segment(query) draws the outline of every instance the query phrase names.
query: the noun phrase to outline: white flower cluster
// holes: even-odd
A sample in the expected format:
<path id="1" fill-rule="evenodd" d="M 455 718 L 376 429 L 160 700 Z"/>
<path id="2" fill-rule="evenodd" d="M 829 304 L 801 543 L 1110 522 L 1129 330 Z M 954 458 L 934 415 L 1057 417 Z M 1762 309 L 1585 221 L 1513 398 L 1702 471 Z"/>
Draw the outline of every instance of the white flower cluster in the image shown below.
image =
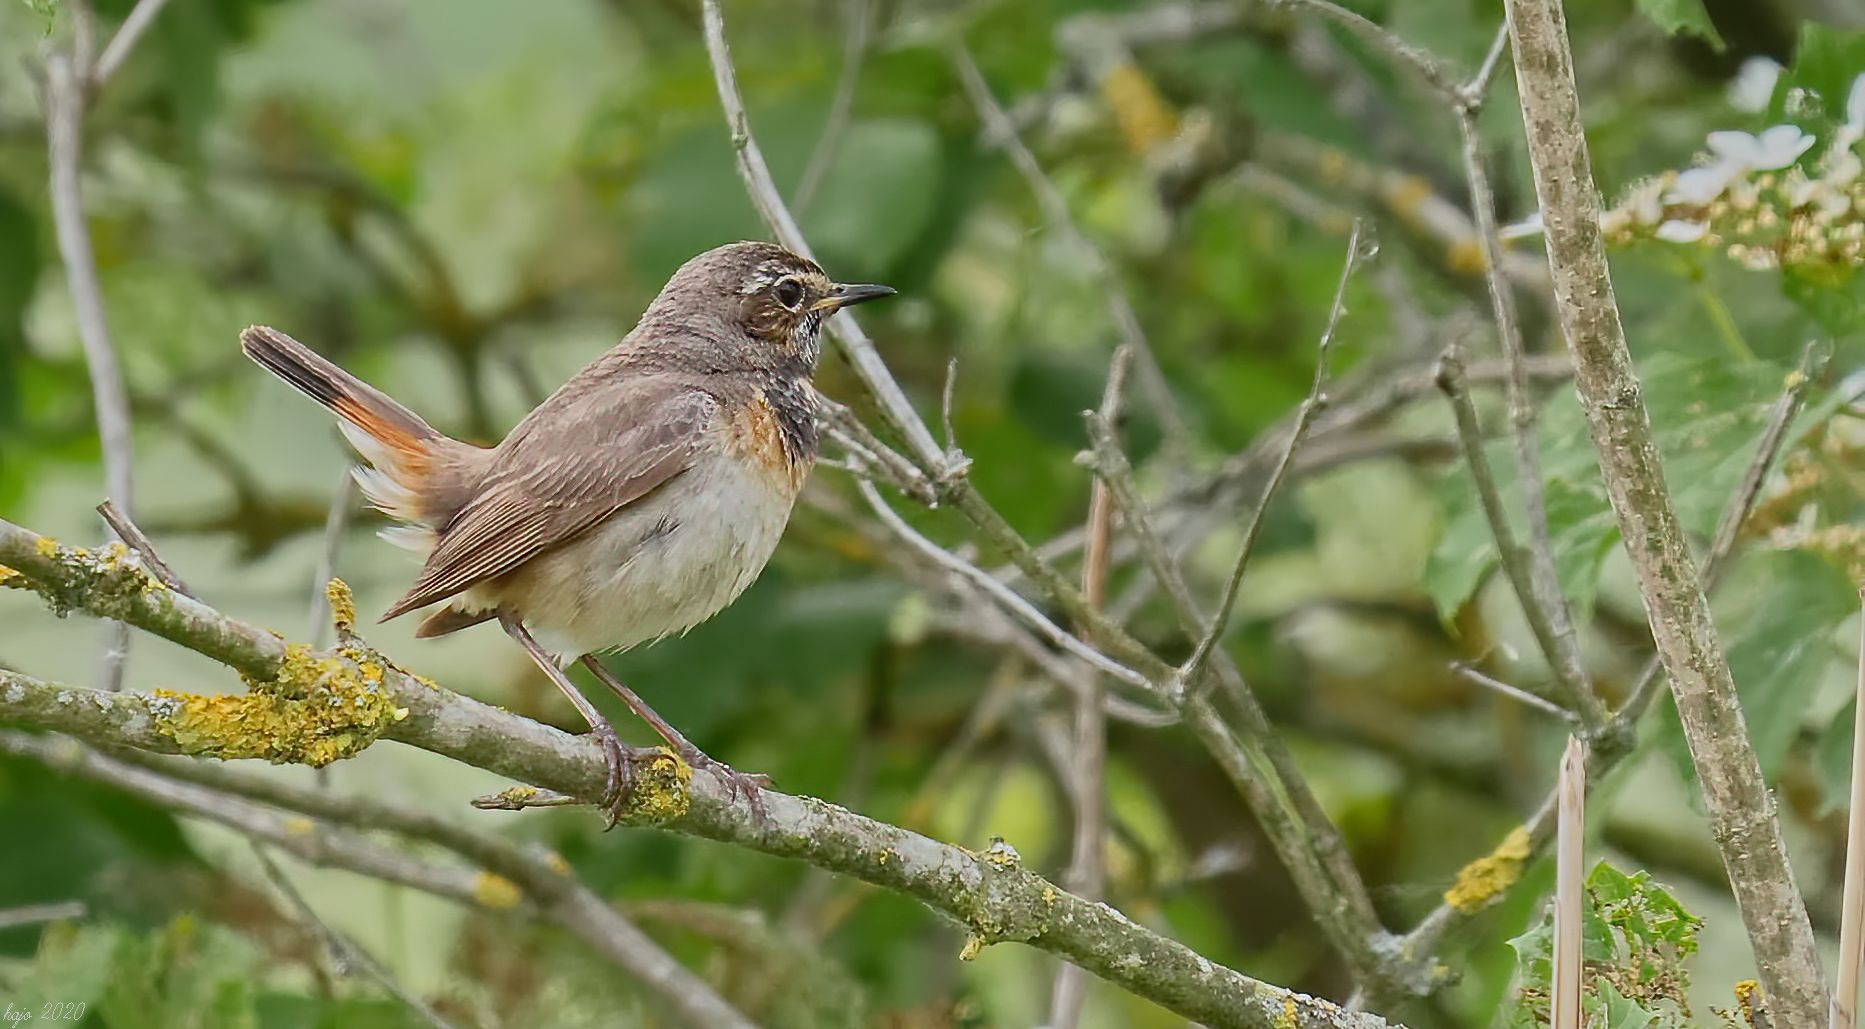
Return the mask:
<path id="1" fill-rule="evenodd" d="M 1818 140 L 1793 124 L 1775 125 L 1758 134 L 1736 131 L 1717 131 L 1707 135 L 1708 159 L 1689 169 L 1664 173 L 1634 186 L 1622 202 L 1602 216 L 1601 228 L 1611 243 L 1622 243 L 1641 238 L 1728 248 L 1729 255 L 1753 269 L 1820 264 L 1865 264 L 1865 161 L 1861 161 L 1858 144 L 1865 139 L 1865 73 L 1852 81 L 1843 119 L 1811 176 L 1796 165 Z M 1763 95 L 1758 80 L 1765 75 L 1769 92 L 1778 68 L 1744 69 L 1743 76 L 1757 81 L 1738 84 L 1737 93 Z M 1539 217 L 1505 230 L 1505 238 L 1540 233 Z"/>

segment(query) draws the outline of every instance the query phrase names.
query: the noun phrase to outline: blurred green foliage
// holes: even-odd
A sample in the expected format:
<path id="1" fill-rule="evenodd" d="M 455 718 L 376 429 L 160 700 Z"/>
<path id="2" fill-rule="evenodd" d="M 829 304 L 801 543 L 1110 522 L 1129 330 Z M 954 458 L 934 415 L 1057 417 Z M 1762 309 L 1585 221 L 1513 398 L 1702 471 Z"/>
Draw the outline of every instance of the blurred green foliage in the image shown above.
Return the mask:
<path id="1" fill-rule="evenodd" d="M 140 521 L 203 598 L 296 639 L 310 631 L 326 514 L 347 458 L 324 416 L 240 360 L 234 339 L 252 321 L 289 330 L 461 437 L 488 441 L 627 328 L 673 267 L 702 248 L 763 232 L 736 176 L 692 2 L 175 0 L 89 112 L 84 190 L 109 318 L 135 408 Z M 1136 50 L 1139 93 L 1108 90 L 1065 44 L 1084 19 L 1147 15 L 1145 2 L 875 0 L 849 123 L 831 132 L 826 174 L 800 220 L 833 276 L 894 284 L 902 296 L 862 312 L 889 363 L 934 425 L 949 361 L 958 362 L 952 425 L 979 488 L 1035 542 L 1078 527 L 1088 502 L 1080 412 L 1097 403 L 1117 332 L 1102 303 L 1106 287 L 980 130 L 942 48 L 961 36 L 1136 308 L 1195 440 L 1184 467 L 1162 461 L 1162 420 L 1136 391 L 1121 431 L 1151 496 L 1204 498 L 1222 463 L 1288 414 L 1306 390 L 1351 214 L 1375 220 L 1382 253 L 1352 285 L 1337 343 L 1336 405 L 1426 369 L 1451 337 L 1482 361 L 1497 352 L 1480 276 L 1418 218 L 1417 195 L 1464 204 L 1454 126 L 1430 94 L 1357 38 L 1292 11 L 1253 12 L 1235 27 Z M 1271 506 L 1228 644 L 1344 832 L 1390 926 L 1405 928 L 1533 805 L 1550 782 L 1565 727 L 1451 673 L 1455 659 L 1532 690 L 1549 678 L 1496 564 L 1441 398 L 1429 390 L 1326 444 L 1353 452 L 1299 474 Z M 973 847 L 1001 835 L 1046 875 L 1066 865 L 1071 822 L 1050 749 L 1068 699 L 1020 657 L 964 633 L 965 612 L 864 517 L 845 473 L 823 469 L 763 580 L 710 624 L 610 663 L 707 751 L 781 785 Z M 1850 740 L 1848 628 L 1856 615 L 1865 280 L 1852 268 L 1815 276 L 1748 271 L 1710 249 L 1641 244 L 1614 255 L 1618 293 L 1684 525 L 1703 541 L 1752 456 L 1771 405 L 1810 337 L 1835 346 L 1715 607 L 1758 749 L 1782 796 L 1816 919 L 1831 916 Z M 367 979 L 335 977 L 234 837 L 28 763 L 0 759 L 0 907 L 82 899 L 82 924 L 0 930 L 0 1002 L 87 1002 L 87 1026 L 408 1025 L 409 1015 Z M 958 963 L 962 934 L 912 902 L 744 851 L 648 832 L 603 833 L 587 811 L 482 814 L 464 802 L 503 783 L 419 753 L 384 745 L 330 769 L 330 788 L 382 790 L 550 847 L 758 1020 L 774 1025 L 1027 1026 L 1045 1021 L 1053 959 L 1007 945 Z M 1865 58 L 1865 35 L 1804 23 L 1815 3 L 1574 0 L 1568 4 L 1598 174 L 1607 195 L 1692 160 L 1707 132 L 1794 121 L 1829 139 Z M 88 384 L 52 226 L 35 66 L 73 31 L 68 5 L 0 2 L 0 516 L 73 540 L 95 539 L 101 468 Z M 1344 997 L 1351 985 L 1238 798 L 1187 732 L 1111 727 L 1109 902 L 1220 962 L 1316 994 Z M 467 1025 L 664 1025 L 654 1001 L 562 935 L 332 872 L 291 868 L 313 905 L 448 1017 Z M 1616 949 L 1688 930 L 1699 1009 L 1749 973 L 1745 940 L 1726 898 L 1667 712 L 1596 802 L 1594 849 L 1678 883 L 1702 930 L 1644 877 L 1600 868 L 1593 885 Z M 1547 389 L 1541 428 L 1557 559 L 1600 690 L 1619 701 L 1650 651 L 1641 610 L 1571 388 Z M 843 64 L 846 0 L 741 0 L 725 10 L 753 126 L 781 187 L 792 189 L 820 146 Z M 1531 868 L 1519 890 L 1446 941 L 1454 986 L 1394 1013 L 1416 1028 L 1488 1026 L 1511 1005 L 1511 940 L 1536 918 L 1549 875 Z M 423 643 L 395 622 L 367 630 L 372 644 L 454 688 L 573 729 L 575 712 L 490 628 Z M 93 677 L 98 629 L 0 590 L 0 665 L 82 685 Z M 1501 12 L 1490 0 L 1367 0 L 1352 6 L 1467 71 L 1483 59 Z M 1506 64 L 1481 121 L 1505 222 L 1535 210 Z M 1215 597 L 1261 479 L 1247 479 L 1181 543 L 1194 589 Z M 385 606 L 414 570 L 359 513 L 335 558 L 366 609 Z M 130 684 L 235 690 L 231 674 L 159 642 L 138 639 Z M 1170 659 L 1191 647 L 1171 613 L 1125 565 L 1112 583 L 1140 636 Z M 1745 57 L 1789 63 L 1767 112 L 1732 110 L 1724 86 Z M 1085 1026 L 1177 1025 L 1157 1008 L 1095 983 Z M 1481 391 L 1492 464 L 1518 508 L 1501 396 Z M 1561 349 L 1542 290 L 1518 289 L 1531 351 Z M 1402 177 L 1398 193 L 1358 190 L 1339 170 L 1351 162 Z M 832 355 L 818 381 L 866 414 L 854 375 Z M 957 517 L 900 508 L 943 543 L 967 541 Z M 992 693 L 1010 698 L 969 744 L 966 719 Z M 97 3 L 105 38 L 130 3 Z"/>

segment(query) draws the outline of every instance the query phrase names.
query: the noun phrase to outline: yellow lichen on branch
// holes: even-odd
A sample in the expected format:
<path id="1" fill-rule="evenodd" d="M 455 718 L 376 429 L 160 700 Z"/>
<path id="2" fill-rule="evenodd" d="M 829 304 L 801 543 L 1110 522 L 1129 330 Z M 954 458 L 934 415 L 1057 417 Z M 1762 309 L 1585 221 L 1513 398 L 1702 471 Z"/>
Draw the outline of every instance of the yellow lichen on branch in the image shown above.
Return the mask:
<path id="1" fill-rule="evenodd" d="M 320 654 L 304 644 L 291 644 L 275 678 L 264 683 L 248 679 L 247 695 L 205 695 L 156 690 L 149 703 L 158 729 L 188 754 L 229 758 L 259 758 L 278 763 L 299 763 L 319 767 L 356 754 L 374 742 L 389 726 L 407 716 L 407 710 L 396 706 L 385 682 L 385 666 L 359 647 L 346 647 L 333 654 Z"/>
<path id="2" fill-rule="evenodd" d="M 61 616 L 75 610 L 86 610 L 105 617 L 111 617 L 124 613 L 132 603 L 146 595 L 167 590 L 166 585 L 145 570 L 138 555 L 118 541 L 96 550 L 66 546 L 49 537 L 38 537 L 34 549 L 39 557 L 58 564 L 57 575 L 50 576 L 7 569 L 12 574 L 0 575 L 0 583 L 34 589 L 43 597 L 55 613 Z"/>
<path id="3" fill-rule="evenodd" d="M 1761 1001 L 1761 986 L 1755 979 L 1746 979 L 1737 983 L 1733 989 L 1739 1005 L 1742 1018 L 1746 1025 L 1759 1028 L 1764 1025 L 1765 1009 Z"/>
<path id="4" fill-rule="evenodd" d="M 1131 152 L 1142 155 L 1174 137 L 1178 130 L 1178 116 L 1141 69 L 1130 61 L 1125 61 L 1111 69 L 1100 84 L 1101 94 L 1114 113 L 1122 134 Z"/>
<path id="5" fill-rule="evenodd" d="M 1460 870 L 1454 884 L 1444 895 L 1445 902 L 1458 911 L 1467 914 L 1479 911 L 1517 882 L 1520 878 L 1531 852 L 1531 839 L 1525 827 L 1516 826 L 1489 855 L 1471 862 Z"/>
<path id="6" fill-rule="evenodd" d="M 518 886 L 507 878 L 488 872 L 481 872 L 475 877 L 473 885 L 473 896 L 476 901 L 485 907 L 502 910 L 508 910 L 516 907 L 524 897 Z"/>
<path id="7" fill-rule="evenodd" d="M 325 594 L 331 613 L 334 626 L 339 638 L 346 638 L 354 634 L 357 617 L 355 602 L 352 590 L 343 579 L 334 577 L 326 583 Z"/>
<path id="8" fill-rule="evenodd" d="M 691 767 L 672 752 L 662 747 L 659 752 L 633 769 L 634 778 L 617 816 L 621 821 L 633 825 L 651 825 L 664 823 L 684 816 L 690 808 L 691 800 L 689 785 L 693 774 Z"/>

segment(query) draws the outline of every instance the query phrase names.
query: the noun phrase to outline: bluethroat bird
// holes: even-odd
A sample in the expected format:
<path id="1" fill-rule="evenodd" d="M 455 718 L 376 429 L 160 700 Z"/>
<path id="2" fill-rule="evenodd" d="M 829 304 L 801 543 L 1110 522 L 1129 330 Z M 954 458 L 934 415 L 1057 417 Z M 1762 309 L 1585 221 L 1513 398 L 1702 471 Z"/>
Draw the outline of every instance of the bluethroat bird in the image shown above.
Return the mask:
<path id="1" fill-rule="evenodd" d="M 819 449 L 811 376 L 818 362 L 823 321 L 837 309 L 895 293 L 889 286 L 834 284 L 814 262 L 771 243 L 738 242 L 704 252 L 679 268 L 628 334 L 532 410 L 497 446 L 485 448 L 448 437 L 401 404 L 274 328 L 253 326 L 241 334 L 247 356 L 338 415 L 345 436 L 367 464 L 354 473 L 370 503 L 401 524 L 383 533 L 389 541 L 427 554 L 414 585 L 384 613 L 383 620 L 445 602 L 421 622 L 415 635 L 432 638 L 495 619 L 557 685 L 588 722 L 606 757 L 608 776 L 602 803 L 612 818 L 630 783 L 627 756 L 609 723 L 567 677 L 563 666 L 578 659 L 693 768 L 711 770 L 756 805 L 763 777 L 740 773 L 702 753 L 594 657 L 691 629 L 731 603 L 760 574 L 777 543 Z"/>

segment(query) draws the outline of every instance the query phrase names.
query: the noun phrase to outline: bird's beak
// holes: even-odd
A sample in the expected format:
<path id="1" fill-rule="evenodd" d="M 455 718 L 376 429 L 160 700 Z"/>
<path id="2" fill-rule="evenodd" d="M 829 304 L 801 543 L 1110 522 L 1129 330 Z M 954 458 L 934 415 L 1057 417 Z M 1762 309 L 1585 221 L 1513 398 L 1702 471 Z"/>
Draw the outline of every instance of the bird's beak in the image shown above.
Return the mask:
<path id="1" fill-rule="evenodd" d="M 889 286 L 874 284 L 835 284 L 827 295 L 812 305 L 812 311 L 833 312 L 841 308 L 896 294 L 897 290 Z"/>

